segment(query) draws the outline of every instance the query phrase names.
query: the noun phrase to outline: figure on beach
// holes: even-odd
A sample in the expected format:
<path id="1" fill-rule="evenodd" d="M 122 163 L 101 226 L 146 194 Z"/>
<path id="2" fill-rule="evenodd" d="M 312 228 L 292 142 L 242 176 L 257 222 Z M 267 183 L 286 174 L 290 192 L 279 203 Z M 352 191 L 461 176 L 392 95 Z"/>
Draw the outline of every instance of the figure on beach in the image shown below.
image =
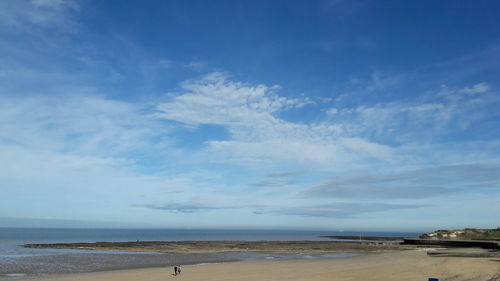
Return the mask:
<path id="1" fill-rule="evenodd" d="M 174 274 L 172 275 L 176 276 L 181 274 L 181 266 L 174 266 Z"/>

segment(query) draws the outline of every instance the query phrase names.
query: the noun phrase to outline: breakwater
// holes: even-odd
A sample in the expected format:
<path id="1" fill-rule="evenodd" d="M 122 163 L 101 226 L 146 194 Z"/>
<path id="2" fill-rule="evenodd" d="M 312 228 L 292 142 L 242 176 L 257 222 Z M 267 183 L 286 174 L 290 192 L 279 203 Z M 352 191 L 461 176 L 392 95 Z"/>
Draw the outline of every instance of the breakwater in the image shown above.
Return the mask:
<path id="1" fill-rule="evenodd" d="M 489 241 L 467 240 L 459 240 L 429 239 L 409 238 L 405 238 L 402 244 L 411 245 L 423 245 L 434 246 L 457 247 L 477 247 L 487 249 L 500 249 L 500 244 L 496 241 Z"/>

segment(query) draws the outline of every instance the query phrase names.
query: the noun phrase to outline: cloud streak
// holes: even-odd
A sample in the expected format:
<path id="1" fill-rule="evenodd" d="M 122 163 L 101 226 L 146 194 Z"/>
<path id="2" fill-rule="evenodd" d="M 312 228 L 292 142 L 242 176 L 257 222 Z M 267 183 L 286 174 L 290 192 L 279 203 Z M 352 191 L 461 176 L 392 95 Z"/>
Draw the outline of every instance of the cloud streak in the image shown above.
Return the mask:
<path id="1" fill-rule="evenodd" d="M 427 205 L 397 204 L 373 203 L 358 203 L 337 202 L 333 203 L 295 207 L 271 208 L 261 208 L 253 212 L 256 214 L 272 214 L 296 216 L 309 217 L 332 218 L 352 218 L 365 213 L 383 212 L 386 211 L 397 210 L 412 209 L 426 207 Z"/>
<path id="2" fill-rule="evenodd" d="M 229 209 L 233 207 L 210 206 L 202 203 L 185 203 L 169 202 L 171 203 L 157 204 L 150 204 L 136 205 L 132 205 L 133 207 L 137 207 L 150 208 L 148 209 L 167 211 L 173 213 L 194 213 L 205 212 L 214 210 Z"/>
<path id="3" fill-rule="evenodd" d="M 293 172 L 282 172 L 270 173 L 265 175 L 260 178 L 260 180 L 249 184 L 250 186 L 261 187 L 284 188 L 297 183 L 297 181 L 292 178 L 300 176 L 304 174 L 304 172 L 295 171 Z"/>
<path id="4" fill-rule="evenodd" d="M 439 140 L 447 138 L 451 135 L 470 130 L 493 117 L 498 116 L 498 112 L 495 108 L 500 105 L 500 99 L 487 83 L 481 82 L 469 88 L 455 89 L 443 86 L 438 90 L 421 96 L 413 100 L 401 100 L 386 102 L 380 102 L 370 105 L 364 104 L 349 108 L 330 108 L 325 111 L 329 119 L 341 127 L 344 135 L 376 140 L 380 143 L 397 144 L 439 142 Z"/>
<path id="5" fill-rule="evenodd" d="M 308 198 L 335 198 L 368 199 L 419 199 L 440 196 L 460 192 L 473 191 L 479 189 L 494 189 L 500 187 L 500 164 L 496 163 L 477 163 L 471 164 L 453 165 L 407 171 L 396 172 L 385 175 L 364 174 L 356 175 L 346 175 L 333 177 L 300 193 L 298 196 Z"/>
<path id="6" fill-rule="evenodd" d="M 79 25 L 73 16 L 79 11 L 80 7 L 76 1 L 68 0 L 33 0 L 31 1 L 21 0 L 19 1 L 0 1 L 0 25 L 13 30 L 25 32 L 33 34 L 38 32 L 42 29 L 50 29 L 65 33 L 72 33 L 76 31 Z"/>
<path id="7" fill-rule="evenodd" d="M 325 204 L 309 205 L 303 205 L 291 207 L 287 206 L 274 206 L 262 204 L 255 204 L 227 206 L 215 206 L 197 202 L 185 202 L 181 203 L 173 202 L 158 204 L 151 204 L 131 205 L 134 207 L 139 207 L 169 212 L 170 213 L 184 213 L 188 214 L 195 213 L 203 213 L 218 210 L 235 210 L 242 209 L 249 210 L 254 214 L 259 215 L 268 214 L 292 216 L 305 217 L 334 218 L 352 218 L 362 214 L 395 210 L 412 209 L 426 207 L 429 205 L 409 204 L 366 203 L 348 202 L 334 202 Z"/>
<path id="8" fill-rule="evenodd" d="M 479 94 L 487 92 L 491 89 L 489 85 L 487 83 L 483 82 L 477 84 L 472 87 L 466 87 L 458 91 L 458 92 L 466 94 L 471 95 Z"/>

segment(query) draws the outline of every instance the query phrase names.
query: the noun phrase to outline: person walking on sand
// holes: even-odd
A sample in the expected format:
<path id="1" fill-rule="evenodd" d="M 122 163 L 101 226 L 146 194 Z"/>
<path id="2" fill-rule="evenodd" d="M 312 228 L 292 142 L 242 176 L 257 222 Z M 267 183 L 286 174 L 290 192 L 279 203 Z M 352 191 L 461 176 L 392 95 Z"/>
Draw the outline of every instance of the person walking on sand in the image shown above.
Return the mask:
<path id="1" fill-rule="evenodd" d="M 176 266 L 174 266 L 174 276 L 177 276 L 178 272 L 178 267 Z"/>
<path id="2" fill-rule="evenodd" d="M 180 275 L 181 273 L 181 266 L 178 266 L 177 269 L 178 274 Z"/>

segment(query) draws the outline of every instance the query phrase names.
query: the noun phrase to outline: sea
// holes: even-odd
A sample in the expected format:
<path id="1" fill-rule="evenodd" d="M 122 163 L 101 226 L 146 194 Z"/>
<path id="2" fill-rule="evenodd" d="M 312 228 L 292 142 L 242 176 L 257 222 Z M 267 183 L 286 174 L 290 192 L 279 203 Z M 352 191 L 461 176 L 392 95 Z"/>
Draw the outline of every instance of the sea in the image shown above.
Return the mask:
<path id="1" fill-rule="evenodd" d="M 175 265 L 181 265 L 185 266 L 224 262 L 261 259 L 322 258 L 340 258 L 360 255 L 355 253 L 335 253 L 322 255 L 233 252 L 194 254 L 135 252 L 124 252 L 58 249 L 41 249 L 23 248 L 24 244 L 87 242 L 94 242 L 107 241 L 111 242 L 142 241 L 215 241 L 219 240 L 234 241 L 309 241 L 332 240 L 321 236 L 337 235 L 358 236 L 417 237 L 422 233 L 329 231 L 279 230 L 177 229 L 77 229 L 49 228 L 0 228 L 0 280 L 89 272 L 132 268 L 155 267 L 169 267 Z"/>

